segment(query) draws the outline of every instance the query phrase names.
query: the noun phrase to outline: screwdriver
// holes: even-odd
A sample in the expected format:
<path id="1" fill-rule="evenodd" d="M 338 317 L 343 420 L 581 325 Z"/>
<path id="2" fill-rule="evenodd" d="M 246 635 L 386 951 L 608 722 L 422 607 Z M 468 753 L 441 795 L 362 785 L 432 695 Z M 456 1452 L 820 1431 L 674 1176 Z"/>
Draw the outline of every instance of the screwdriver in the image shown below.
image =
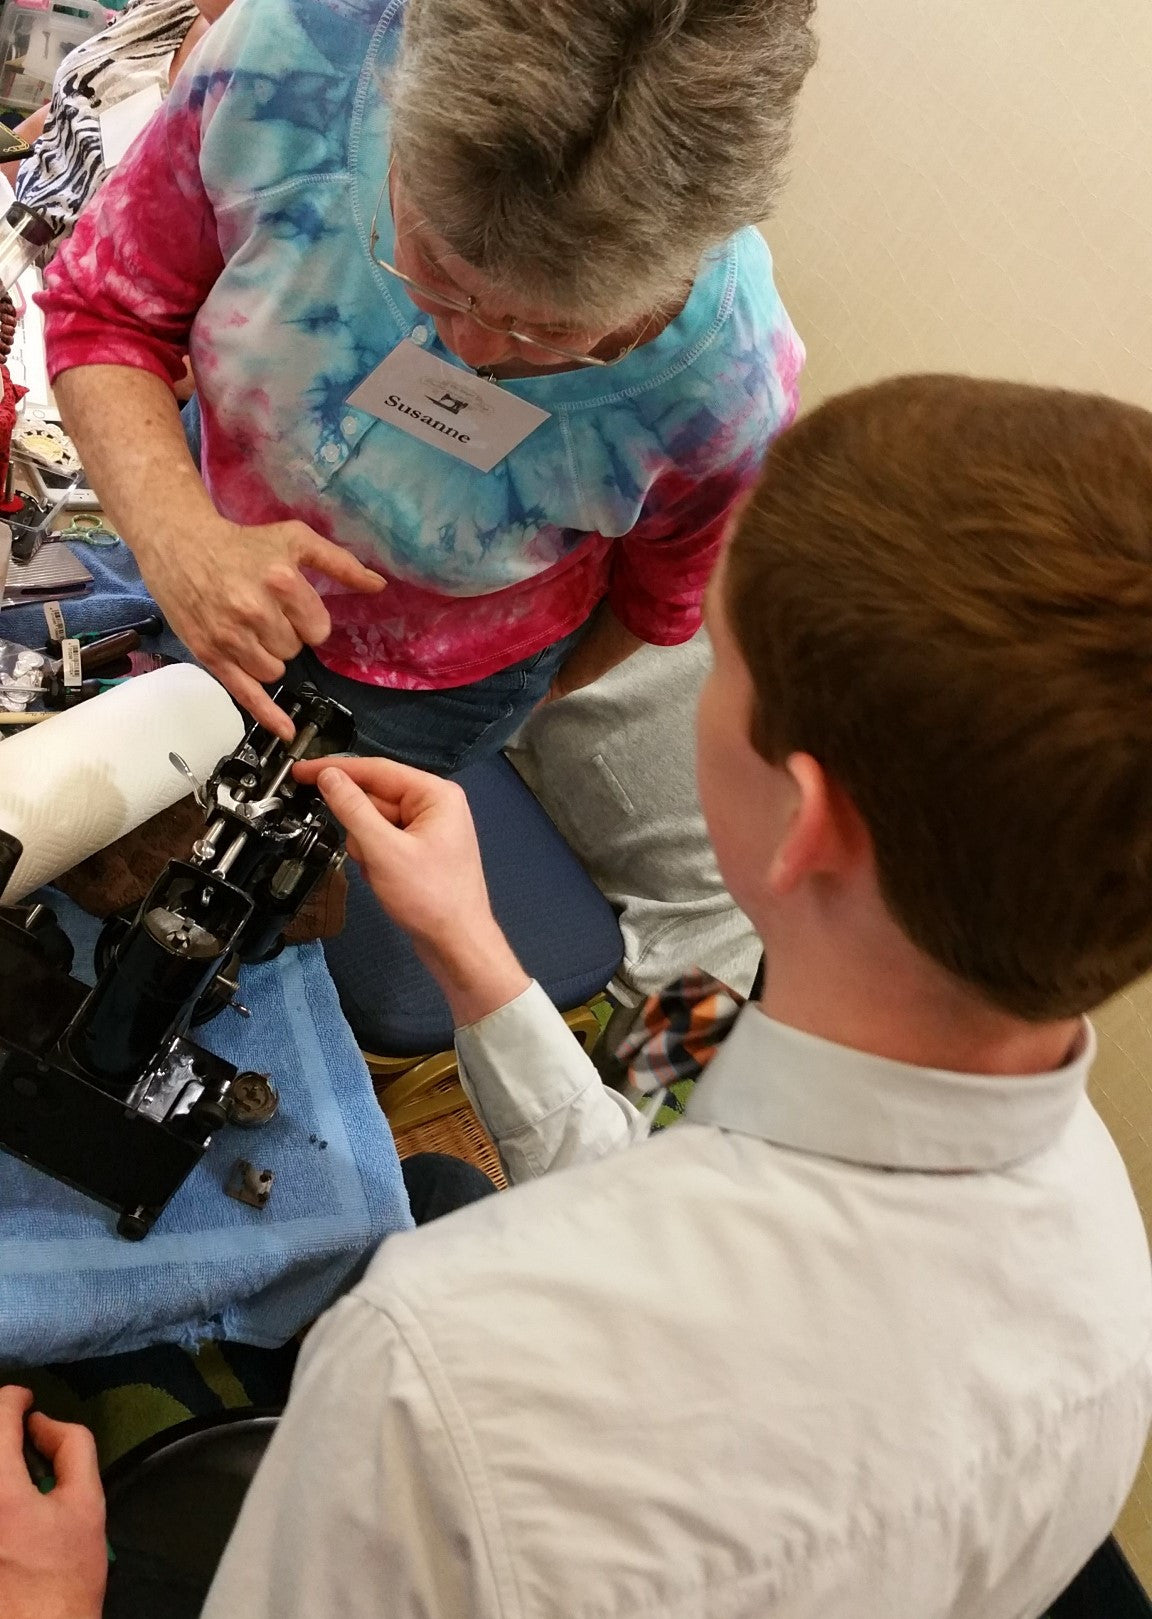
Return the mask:
<path id="1" fill-rule="evenodd" d="M 41 695 L 47 708 L 53 710 L 66 709 L 123 683 L 122 679 L 84 679 L 79 686 L 67 686 L 57 673 L 49 673 L 44 681 L 32 683 L 5 683 L 0 686 L 0 693 L 27 692 Z"/>
<path id="2" fill-rule="evenodd" d="M 104 629 L 79 632 L 74 638 L 81 643 L 82 648 L 89 649 L 106 637 L 134 630 L 139 636 L 158 636 L 165 630 L 165 620 L 158 614 L 153 614 L 122 625 Z M 51 656 L 60 657 L 62 648 L 59 640 L 49 637 L 42 650 Z"/>
<path id="3" fill-rule="evenodd" d="M 88 643 L 81 643 L 81 668 L 83 675 L 93 674 L 98 670 L 116 662 L 141 646 L 140 635 L 136 629 L 126 628 Z"/>

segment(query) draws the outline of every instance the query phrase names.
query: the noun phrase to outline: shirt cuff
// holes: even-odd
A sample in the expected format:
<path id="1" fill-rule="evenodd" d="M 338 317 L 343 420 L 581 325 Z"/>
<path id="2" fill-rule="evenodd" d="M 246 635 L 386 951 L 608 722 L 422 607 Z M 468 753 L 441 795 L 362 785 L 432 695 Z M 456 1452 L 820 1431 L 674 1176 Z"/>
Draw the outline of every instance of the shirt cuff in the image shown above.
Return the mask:
<path id="1" fill-rule="evenodd" d="M 534 980 L 520 995 L 500 1009 L 456 1031 L 456 1048 L 490 1133 L 498 1139 L 532 1127 L 571 1104 L 592 1083 L 599 1087 L 599 1076 L 586 1053 L 540 985 Z"/>

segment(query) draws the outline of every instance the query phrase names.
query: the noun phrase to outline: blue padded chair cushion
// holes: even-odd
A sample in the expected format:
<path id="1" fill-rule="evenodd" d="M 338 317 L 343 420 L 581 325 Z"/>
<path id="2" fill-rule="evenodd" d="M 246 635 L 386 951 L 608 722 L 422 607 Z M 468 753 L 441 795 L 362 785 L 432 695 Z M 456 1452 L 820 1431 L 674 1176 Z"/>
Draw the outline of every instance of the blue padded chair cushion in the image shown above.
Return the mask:
<path id="1" fill-rule="evenodd" d="M 502 755 L 467 768 L 458 777 L 472 809 L 493 909 L 521 962 L 563 1012 L 579 1005 L 605 987 L 622 962 L 623 944 L 616 916 L 531 792 Z M 446 1002 L 404 935 L 383 912 L 358 871 L 350 863 L 346 926 L 340 935 L 325 944 L 327 959 L 345 1014 L 362 1048 L 384 1055 L 405 1056 L 449 1049 L 454 1029 Z"/>

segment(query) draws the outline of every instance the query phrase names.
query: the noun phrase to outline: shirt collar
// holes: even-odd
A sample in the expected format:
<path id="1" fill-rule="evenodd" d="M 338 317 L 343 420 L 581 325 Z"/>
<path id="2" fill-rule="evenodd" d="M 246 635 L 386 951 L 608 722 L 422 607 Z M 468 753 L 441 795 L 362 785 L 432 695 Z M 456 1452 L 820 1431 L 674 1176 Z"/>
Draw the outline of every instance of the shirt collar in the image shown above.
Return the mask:
<path id="1" fill-rule="evenodd" d="M 1087 1019 L 1074 1056 L 1057 1072 L 999 1077 L 916 1067 L 843 1047 L 771 1020 L 756 1005 L 747 1005 L 685 1108 L 688 1120 L 758 1137 L 780 1146 L 861 1165 L 926 1172 L 988 1171 L 1018 1162 L 1045 1150 L 1057 1139 L 1082 1096 L 1096 1049 L 1095 1033 Z"/>

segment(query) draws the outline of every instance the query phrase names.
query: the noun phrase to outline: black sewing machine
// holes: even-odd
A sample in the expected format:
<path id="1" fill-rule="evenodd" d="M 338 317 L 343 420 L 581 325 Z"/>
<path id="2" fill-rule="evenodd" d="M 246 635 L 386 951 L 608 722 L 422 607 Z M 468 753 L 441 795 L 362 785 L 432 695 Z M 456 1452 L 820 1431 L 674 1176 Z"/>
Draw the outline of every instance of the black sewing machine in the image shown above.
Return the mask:
<path id="1" fill-rule="evenodd" d="M 341 834 L 316 789 L 295 782 L 291 768 L 299 760 L 348 751 L 356 737 L 350 711 L 307 687 L 279 698 L 297 728 L 291 745 L 255 725 L 205 784 L 193 783 L 208 824 L 186 860 L 171 860 L 132 918 L 110 920 L 97 948 L 97 984 L 92 990 L 70 976 L 73 949 L 48 906 L 0 906 L 0 1147 L 119 1212 L 118 1232 L 131 1240 L 144 1237 L 222 1125 L 263 1123 L 274 1114 L 277 1096 L 268 1076 L 241 1072 L 189 1039 L 189 1030 L 234 1002 L 241 964 L 269 960 L 282 946 L 284 929 L 324 874 L 344 859 Z M 0 832 L 0 894 L 23 852 L 18 841 Z M 187 765 L 173 754 L 173 767 L 190 776 Z"/>

